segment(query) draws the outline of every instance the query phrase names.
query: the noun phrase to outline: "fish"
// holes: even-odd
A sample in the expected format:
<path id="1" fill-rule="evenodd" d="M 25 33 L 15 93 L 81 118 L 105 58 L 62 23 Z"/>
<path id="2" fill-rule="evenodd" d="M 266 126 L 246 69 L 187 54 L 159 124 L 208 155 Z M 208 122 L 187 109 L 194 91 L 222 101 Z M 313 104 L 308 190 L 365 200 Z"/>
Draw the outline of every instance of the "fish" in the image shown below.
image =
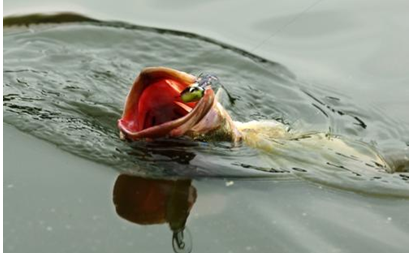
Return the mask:
<path id="1" fill-rule="evenodd" d="M 164 137 L 174 137 L 189 136 L 193 138 L 206 137 L 222 141 L 231 141 L 235 143 L 242 141 L 242 135 L 227 112 L 218 101 L 218 99 L 211 86 L 204 87 L 203 95 L 200 100 L 185 103 L 182 99 L 181 93 L 187 88 L 189 88 L 197 82 L 197 77 L 187 73 L 169 68 L 163 67 L 150 67 L 142 70 L 134 82 L 126 99 L 122 116 L 118 121 L 118 125 L 121 139 L 133 140 L 146 139 L 152 139 Z"/>
<path id="2" fill-rule="evenodd" d="M 222 105 L 219 100 L 223 91 L 220 87 L 215 95 L 211 82 L 206 84 L 203 80 L 209 80 L 209 75 L 205 79 L 175 69 L 164 67 L 149 67 L 142 70 L 132 85 L 126 99 L 122 116 L 118 121 L 118 126 L 121 139 L 132 141 L 145 139 L 150 140 L 158 138 L 175 138 L 184 136 L 205 141 L 226 141 L 236 145 L 244 144 L 259 149 L 276 156 L 274 161 L 279 161 L 279 155 L 290 150 L 301 153 L 301 152 L 314 154 L 321 152 L 321 157 L 326 158 L 329 151 L 361 162 L 378 171 L 392 172 L 393 169 L 376 149 L 366 143 L 354 142 L 345 138 L 327 133 L 313 132 L 304 133 L 295 131 L 289 131 L 289 127 L 275 120 L 266 120 L 245 122 L 233 121 L 227 110 Z M 310 156 L 313 163 L 315 156 Z"/>

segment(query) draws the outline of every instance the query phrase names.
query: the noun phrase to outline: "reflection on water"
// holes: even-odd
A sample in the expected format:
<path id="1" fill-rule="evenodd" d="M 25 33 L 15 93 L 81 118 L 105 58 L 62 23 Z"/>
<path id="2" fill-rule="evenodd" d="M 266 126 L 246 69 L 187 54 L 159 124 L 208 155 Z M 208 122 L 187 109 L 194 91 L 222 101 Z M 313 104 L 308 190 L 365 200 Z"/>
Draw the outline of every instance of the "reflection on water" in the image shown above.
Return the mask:
<path id="1" fill-rule="evenodd" d="M 175 180 L 151 179 L 123 174 L 117 177 L 113 191 L 113 201 L 115 205 L 117 214 L 124 219 L 136 224 L 143 225 L 168 224 L 173 234 L 172 239 L 172 245 L 175 252 L 191 252 L 193 244 L 189 230 L 186 229 L 186 222 L 190 212 L 197 198 L 197 193 L 195 188 L 192 184 L 192 180 Z"/>

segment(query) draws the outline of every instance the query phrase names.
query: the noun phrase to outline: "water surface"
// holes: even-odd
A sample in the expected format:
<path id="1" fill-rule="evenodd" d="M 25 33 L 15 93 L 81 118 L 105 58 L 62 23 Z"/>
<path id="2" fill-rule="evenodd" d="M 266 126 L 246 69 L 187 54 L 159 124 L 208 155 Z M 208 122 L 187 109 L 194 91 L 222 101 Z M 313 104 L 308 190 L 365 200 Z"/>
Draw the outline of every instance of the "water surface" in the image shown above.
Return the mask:
<path id="1" fill-rule="evenodd" d="M 329 252 L 333 251 L 348 252 L 406 252 L 409 223 L 404 211 L 408 208 L 408 199 L 386 198 L 357 194 L 308 183 L 302 180 L 242 180 L 227 181 L 220 179 L 194 180 L 191 184 L 196 190 L 197 197 L 187 219 L 187 228 L 190 232 L 194 252 Z M 114 202 L 114 189 L 119 184 L 118 173 L 111 168 L 81 159 L 61 151 L 54 145 L 37 140 L 31 136 L 24 134 L 5 124 L 5 139 L 4 185 L 4 212 L 5 252 L 25 252 L 29 250 L 39 252 L 172 252 L 172 232 L 168 223 L 153 225 L 139 225 L 118 216 Z M 15 159 L 15 149 L 27 159 Z M 135 201 L 118 203 L 124 205 L 128 204 L 131 211 Z M 173 207 L 179 207 L 182 214 L 185 209 L 173 202 Z M 183 195 L 184 191 L 176 193 L 176 196 Z"/>
<path id="2" fill-rule="evenodd" d="M 353 148 L 366 155 L 370 149 L 384 151 L 387 161 L 390 154 L 398 162 L 408 160 L 405 156 L 407 127 L 394 121 L 375 109 L 358 107 L 350 99 L 335 91 L 322 90 L 319 86 L 299 81 L 296 76 L 280 64 L 268 61 L 242 50 L 193 34 L 140 27 L 118 22 L 100 22 L 73 15 L 60 15 L 55 17 L 31 16 L 6 20 L 6 24 L 21 24 L 29 20 L 46 22 L 74 20 L 87 21 L 62 24 L 33 24 L 28 27 L 14 26 L 5 29 L 4 40 L 5 49 L 4 53 L 5 121 L 22 130 L 49 141 L 70 152 L 124 171 L 137 174 L 187 176 L 245 176 L 294 174 L 341 187 L 388 194 L 394 192 L 405 195 L 408 188 L 406 177 L 398 174 L 390 175 L 372 170 L 378 163 L 353 158 L 339 150 L 327 146 L 314 150 L 287 142 L 288 149 L 269 154 L 246 146 L 232 147 L 230 143 L 194 142 L 187 140 L 167 140 L 151 143 L 139 142 L 131 144 L 119 141 L 116 120 L 120 117 L 124 99 L 138 71 L 147 66 L 168 66 L 195 74 L 209 72 L 217 74 L 233 99 L 235 103 L 224 103 L 234 119 L 242 122 L 273 119 L 284 123 L 292 131 L 300 133 L 314 131 L 342 137 L 353 142 Z M 181 45 L 185 50 L 174 50 Z"/>
<path id="3" fill-rule="evenodd" d="M 195 252 L 221 251 L 228 252 L 254 251 L 258 252 L 343 251 L 348 252 L 371 251 L 387 251 L 404 252 L 409 223 L 403 211 L 407 207 L 408 177 L 406 172 L 389 174 L 372 170 L 362 163 L 344 159 L 332 153 L 325 159 L 338 159 L 344 167 L 328 166 L 323 158 L 300 168 L 296 158 L 309 161 L 311 153 L 305 150 L 285 154 L 280 167 L 270 155 L 246 146 L 233 147 L 228 143 L 209 143 L 186 140 L 162 140 L 152 143 L 127 143 L 119 140 L 115 122 L 120 116 L 124 99 L 139 70 L 147 66 L 164 65 L 196 74 L 211 72 L 217 74 L 235 99 L 235 104 L 223 103 L 234 119 L 242 121 L 272 119 L 279 120 L 295 131 L 316 131 L 342 136 L 356 143 L 357 149 L 374 148 L 386 156 L 396 154 L 402 159 L 408 144 L 408 126 L 372 105 L 357 101 L 336 88 L 303 80 L 284 66 L 212 39 L 188 33 L 141 27 L 119 22 L 99 22 L 85 19 L 86 22 L 5 27 L 4 38 L 4 114 L 6 146 L 5 175 L 5 217 L 6 250 L 22 252 L 35 248 L 42 252 L 53 251 L 139 251 L 166 252 L 171 250 L 172 227 L 170 218 L 160 226 L 136 225 L 119 211 L 113 192 L 124 172 L 131 174 L 130 180 L 143 181 L 146 176 L 164 178 L 195 178 L 187 188 L 196 190 L 196 199 L 192 201 L 191 190 L 170 194 L 172 200 L 164 213 L 175 212 L 177 217 L 185 217 Z M 191 212 L 186 212 L 186 205 L 174 201 L 190 195 Z M 18 148 L 27 159 L 27 164 L 17 159 L 12 151 Z M 53 145 L 36 140 L 31 135 L 45 140 Z M 132 201 L 124 206 L 139 206 Z M 30 135 L 21 135 L 15 128 Z M 77 155 L 72 156 L 61 150 Z"/>

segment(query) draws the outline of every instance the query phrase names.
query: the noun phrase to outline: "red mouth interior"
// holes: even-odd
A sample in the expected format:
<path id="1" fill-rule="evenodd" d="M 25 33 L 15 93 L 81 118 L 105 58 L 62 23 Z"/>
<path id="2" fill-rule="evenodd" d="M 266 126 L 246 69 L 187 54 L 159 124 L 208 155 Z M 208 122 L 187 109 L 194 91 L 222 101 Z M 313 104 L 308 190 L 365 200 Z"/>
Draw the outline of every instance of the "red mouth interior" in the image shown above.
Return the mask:
<path id="1" fill-rule="evenodd" d="M 170 79 L 163 79 L 146 87 L 142 92 L 139 98 L 137 110 L 132 110 L 126 117 L 125 116 L 128 130 L 135 131 L 139 131 L 180 118 L 188 114 L 195 106 L 197 102 L 183 103 L 180 98 L 180 94 L 187 86 Z"/>

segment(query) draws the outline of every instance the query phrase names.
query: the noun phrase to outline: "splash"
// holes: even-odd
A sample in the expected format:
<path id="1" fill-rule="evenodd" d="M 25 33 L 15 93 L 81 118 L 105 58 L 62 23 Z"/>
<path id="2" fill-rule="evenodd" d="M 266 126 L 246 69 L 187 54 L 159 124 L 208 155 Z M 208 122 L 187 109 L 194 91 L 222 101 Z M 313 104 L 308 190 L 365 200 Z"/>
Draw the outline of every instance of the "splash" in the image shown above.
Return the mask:
<path id="1" fill-rule="evenodd" d="M 271 154 L 245 146 L 233 147 L 228 143 L 195 142 L 185 139 L 127 143 L 119 140 L 116 122 L 121 115 L 124 100 L 131 84 L 142 68 L 149 66 L 167 66 L 197 75 L 204 72 L 212 73 L 218 77 L 235 102 L 224 104 L 234 119 L 242 122 L 273 119 L 285 123 L 291 131 L 305 132 L 313 131 L 343 136 L 359 145 L 363 143 L 386 153 L 392 146 L 401 150 L 408 148 L 401 136 L 409 136 L 407 127 L 387 117 L 376 109 L 363 106 L 343 95 L 315 84 L 308 84 L 299 80 L 283 66 L 214 40 L 189 33 L 142 27 L 119 22 L 103 22 L 71 14 L 50 16 L 35 15 L 4 19 L 4 57 L 3 88 L 4 122 L 35 136 L 53 143 L 60 148 L 76 155 L 111 166 L 119 170 L 140 175 L 196 177 L 265 177 L 283 178 L 302 177 L 313 181 L 358 191 L 380 194 L 394 194 L 407 196 L 409 187 L 407 173 L 389 174 L 368 169 L 366 164 L 332 152 L 326 157 L 322 155 L 317 160 L 310 150 L 297 150 L 278 152 Z"/>

